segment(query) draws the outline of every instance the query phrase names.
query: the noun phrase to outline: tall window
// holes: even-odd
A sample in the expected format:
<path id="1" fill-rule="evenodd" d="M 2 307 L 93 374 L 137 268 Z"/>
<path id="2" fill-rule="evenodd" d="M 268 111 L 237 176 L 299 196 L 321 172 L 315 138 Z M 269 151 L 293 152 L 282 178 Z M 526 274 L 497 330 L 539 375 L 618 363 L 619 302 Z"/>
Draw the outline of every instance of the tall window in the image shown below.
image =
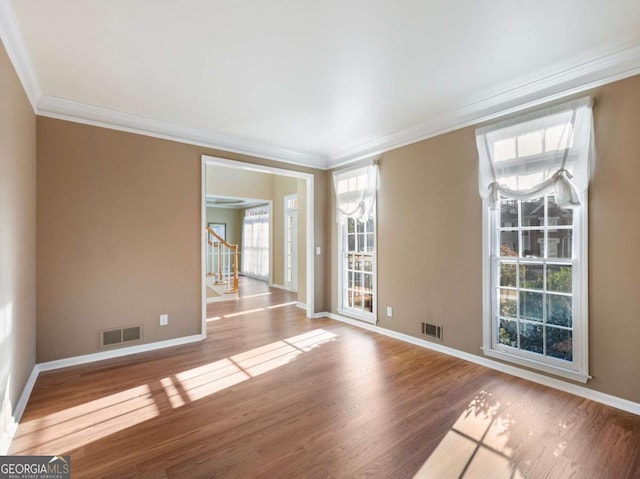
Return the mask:
<path id="1" fill-rule="evenodd" d="M 580 271 L 583 266 L 573 253 L 574 221 L 582 210 L 560 208 L 554 195 L 547 195 L 531 200 L 515 200 L 501 197 L 496 221 L 492 255 L 492 268 L 495 278 L 492 297 L 495 335 L 493 348 L 501 351 L 518 353 L 535 360 L 541 360 L 564 367 L 571 366 L 574 359 L 574 312 L 579 313 L 580 301 L 573 301 L 580 296 L 579 288 L 574 288 L 574 283 L 579 283 Z"/>
<path id="2" fill-rule="evenodd" d="M 476 130 L 480 161 L 480 192 L 485 201 L 484 316 L 484 350 L 485 354 L 584 382 L 588 379 L 587 191 L 592 150 L 591 99 L 583 99 Z"/>
<path id="3" fill-rule="evenodd" d="M 372 323 L 376 323 L 376 223 L 375 204 L 377 189 L 377 178 L 378 172 L 376 163 L 344 171 L 334 172 L 334 186 L 336 194 L 336 214 L 339 227 L 340 264 L 339 269 L 340 278 L 339 307 L 340 312 Z"/>
<path id="4" fill-rule="evenodd" d="M 270 240 L 270 222 L 269 205 L 246 209 L 243 219 L 242 246 L 243 249 L 241 258 L 242 269 L 242 273 L 247 276 L 266 281 L 269 279 L 269 270 L 270 256 L 269 252 Z"/>
<path id="5" fill-rule="evenodd" d="M 342 286 L 342 306 L 345 311 L 368 315 L 374 315 L 374 274 L 375 252 L 375 217 L 370 217 L 367 221 L 363 221 L 351 218 L 347 219 L 346 225 L 342 226 L 342 239 L 344 243 L 342 249 Z"/>

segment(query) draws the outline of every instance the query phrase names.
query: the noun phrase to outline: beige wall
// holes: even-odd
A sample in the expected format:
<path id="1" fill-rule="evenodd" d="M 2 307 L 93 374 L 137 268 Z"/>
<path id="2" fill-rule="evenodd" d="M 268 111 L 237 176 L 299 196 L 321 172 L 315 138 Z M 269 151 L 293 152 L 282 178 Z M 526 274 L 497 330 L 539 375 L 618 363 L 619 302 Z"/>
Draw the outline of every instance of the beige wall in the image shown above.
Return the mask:
<path id="1" fill-rule="evenodd" d="M 226 241 L 232 244 L 240 245 L 240 252 L 241 250 L 242 220 L 242 210 L 230 208 L 206 207 L 206 213 L 207 223 L 224 223 L 226 226 Z"/>
<path id="2" fill-rule="evenodd" d="M 378 202 L 378 313 L 380 326 L 420 337 L 420 323 L 424 320 L 444 325 L 444 345 L 480 356 L 482 343 L 482 204 L 477 189 L 477 157 L 474 128 L 469 127 L 382 154 L 380 161 L 380 185 Z M 637 186 L 640 170 L 640 75 L 589 92 L 595 97 L 595 119 L 597 162 L 589 192 L 589 216 L 590 372 L 593 376 L 587 387 L 635 401 L 640 401 L 640 296 L 636 291 L 640 281 L 640 256 L 635 249 L 640 242 L 640 190 Z M 327 220 L 331 249 L 327 264 L 331 310 L 337 313 L 337 232 L 334 218 L 333 185 L 328 181 L 329 213 Z M 394 307 L 394 318 L 387 318 L 384 313 L 387 306 Z"/>
<path id="3" fill-rule="evenodd" d="M 274 193 L 274 175 L 258 172 L 235 168 L 207 165 L 206 170 L 206 190 L 208 195 L 233 197 L 240 198 L 266 200 L 272 200 Z"/>
<path id="4" fill-rule="evenodd" d="M 0 445 L 3 441 L 20 396 L 35 363 L 36 315 L 35 267 L 36 249 L 36 122 L 34 113 L 4 48 L 0 42 L 0 396 Z"/>
<path id="5" fill-rule="evenodd" d="M 197 334 L 201 324 L 200 246 L 201 230 L 201 154 L 312 173 L 316 181 L 316 197 L 323 197 L 326 172 L 128 133 L 46 118 L 37 117 L 38 187 L 37 216 L 39 224 L 37 239 L 38 336 L 37 359 L 41 362 L 99 351 L 98 332 L 102 329 L 133 324 L 144 324 L 144 342 L 150 342 Z M 325 225 L 324 203 L 317 201 L 315 214 L 317 227 Z M 315 271 L 315 284 L 324 285 L 324 264 L 318 259 Z M 324 311 L 324 286 L 316 292 L 316 311 Z M 169 325 L 160 328 L 158 315 L 169 313 Z"/>
<path id="6" fill-rule="evenodd" d="M 637 290 L 640 283 L 640 255 L 634 246 L 640 244 L 640 189 L 637 184 L 640 173 L 640 75 L 606 86 L 596 91 L 595 123 L 597 159 L 589 194 L 589 252 L 590 372 L 594 378 L 589 384 L 593 388 L 636 401 L 640 401 L 640 295 Z"/>

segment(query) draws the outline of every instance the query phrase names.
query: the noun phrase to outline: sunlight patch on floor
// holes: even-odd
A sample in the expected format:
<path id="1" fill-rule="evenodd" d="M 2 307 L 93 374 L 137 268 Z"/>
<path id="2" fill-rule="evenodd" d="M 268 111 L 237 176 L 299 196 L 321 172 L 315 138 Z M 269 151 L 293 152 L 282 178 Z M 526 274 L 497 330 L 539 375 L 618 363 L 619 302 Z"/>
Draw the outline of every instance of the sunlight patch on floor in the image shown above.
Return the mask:
<path id="1" fill-rule="evenodd" d="M 240 296 L 240 299 L 245 299 L 257 297 L 266 296 L 273 294 L 270 292 L 266 292 L 264 293 L 259 293 L 250 295 Z"/>
<path id="2" fill-rule="evenodd" d="M 270 310 L 279 308 L 287 306 L 296 305 L 297 303 L 296 301 L 292 301 L 292 302 L 283 303 L 265 307 Z"/>
<path id="3" fill-rule="evenodd" d="M 317 329 L 306 333 L 278 341 L 243 352 L 218 361 L 184 371 L 175 375 L 175 379 L 163 378 L 160 384 L 167 385 L 165 391 L 171 403 L 175 407 L 182 405 L 183 400 L 179 398 L 178 389 L 185 391 L 189 401 L 195 401 L 211 395 L 252 378 L 286 365 L 303 353 L 334 339 L 336 335 L 322 329 Z"/>
<path id="4" fill-rule="evenodd" d="M 169 377 L 161 379 L 160 383 L 166 392 L 167 395 L 172 408 L 175 409 L 183 406 L 188 403 L 188 398 L 183 397 L 183 395 L 177 384 L 177 380 L 174 384 L 174 379 Z"/>
<path id="5" fill-rule="evenodd" d="M 226 357 L 225 359 L 175 374 L 174 386 L 182 389 L 187 395 L 189 402 L 198 400 L 216 393 L 251 378 Z M 173 404 L 171 392 L 165 389 L 167 395 Z M 160 381 L 162 383 L 166 378 Z"/>
<path id="6" fill-rule="evenodd" d="M 13 440 L 12 453 L 60 453 L 67 452 L 157 417 L 167 408 L 176 409 L 219 392 L 290 363 L 300 355 L 336 338 L 336 334 L 320 329 L 312 331 L 278 341 L 212 362 L 182 371 L 155 381 L 89 401 L 24 422 L 20 426 L 19 435 Z"/>
<path id="7" fill-rule="evenodd" d="M 245 359 L 239 359 L 235 356 L 231 358 L 237 365 L 251 377 L 255 377 L 278 368 L 287 364 L 304 352 L 284 342 L 278 342 L 273 344 L 276 348 L 262 353 L 262 354 Z"/>
<path id="8" fill-rule="evenodd" d="M 202 366 L 179 373 L 176 376 L 182 390 L 186 391 L 190 401 L 194 401 L 215 393 L 244 381 L 250 378 L 255 377 L 287 364 L 301 354 L 333 339 L 336 335 L 321 329 L 317 329 L 304 334 L 278 341 Z M 165 390 L 170 398 L 177 396 L 175 390 Z M 167 377 L 160 382 L 166 383 Z"/>
<path id="9" fill-rule="evenodd" d="M 493 398 L 491 394 L 484 391 L 477 395 L 461 415 L 414 477 L 414 479 L 461 479 L 465 478 L 520 479 L 525 478 L 517 467 L 511 463 L 510 458 L 513 452 L 509 442 L 514 421 L 509 416 L 501 413 L 501 403 Z"/>
<path id="10" fill-rule="evenodd" d="M 145 384 L 59 411 L 44 416 L 21 424 L 19 434 L 14 440 L 12 448 L 14 454 L 38 446 L 37 450 L 44 453 L 68 451 L 86 444 L 100 439 L 158 416 L 159 412 L 158 406 L 152 396 L 150 388 Z"/>
<path id="11" fill-rule="evenodd" d="M 265 308 L 257 308 L 255 309 L 247 310 L 229 314 L 222 316 L 225 318 L 231 318 L 239 316 L 246 315 L 262 311 L 265 311 Z"/>
<path id="12" fill-rule="evenodd" d="M 241 311 L 234 313 L 230 313 L 225 315 L 219 316 L 208 317 L 207 322 L 215 321 L 219 320 L 223 318 L 232 318 L 252 314 L 259 312 L 275 309 L 288 306 L 296 305 L 297 301 L 290 301 L 292 302 L 287 302 L 269 306 L 247 310 Z M 270 292 L 266 294 L 271 294 Z"/>

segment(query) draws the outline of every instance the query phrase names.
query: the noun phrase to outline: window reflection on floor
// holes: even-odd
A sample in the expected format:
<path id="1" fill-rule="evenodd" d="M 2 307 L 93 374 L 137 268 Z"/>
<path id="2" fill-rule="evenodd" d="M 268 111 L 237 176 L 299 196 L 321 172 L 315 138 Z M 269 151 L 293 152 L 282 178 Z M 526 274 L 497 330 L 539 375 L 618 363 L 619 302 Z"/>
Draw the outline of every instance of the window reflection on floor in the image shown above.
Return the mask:
<path id="1" fill-rule="evenodd" d="M 338 335 L 322 329 L 317 329 L 284 339 L 209 363 L 197 366 L 148 383 L 96 399 L 25 422 L 21 425 L 20 434 L 14 439 L 12 450 L 18 454 L 25 450 L 70 451 L 100 439 L 157 417 L 166 409 L 176 409 L 288 364 L 299 356 L 323 344 L 334 340 Z"/>
<path id="2" fill-rule="evenodd" d="M 484 391 L 477 395 L 458 419 L 414 477 L 414 479 L 430 479 L 493 478 L 524 479 L 524 475 L 511 462 L 512 449 L 510 446 L 511 430 L 515 422 L 508 414 L 501 413 L 501 403 L 493 398 L 491 394 Z"/>

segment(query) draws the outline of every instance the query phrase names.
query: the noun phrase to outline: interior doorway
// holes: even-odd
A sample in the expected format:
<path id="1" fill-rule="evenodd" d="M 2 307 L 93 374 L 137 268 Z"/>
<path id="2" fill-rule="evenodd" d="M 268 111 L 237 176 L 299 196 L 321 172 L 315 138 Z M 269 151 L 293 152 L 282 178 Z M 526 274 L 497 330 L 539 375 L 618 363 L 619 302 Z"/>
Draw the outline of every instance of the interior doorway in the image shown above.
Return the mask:
<path id="1" fill-rule="evenodd" d="M 312 174 L 230 160 L 202 155 L 202 186 L 203 223 L 205 230 L 202 243 L 203 259 L 203 332 L 206 332 L 207 314 L 215 308 L 227 307 L 218 301 L 207 310 L 207 268 L 211 270 L 211 244 L 218 240 L 207 231 L 215 226 L 207 223 L 207 201 L 216 198 L 216 202 L 225 201 L 227 208 L 238 207 L 231 204 L 231 200 L 245 199 L 249 198 L 262 204 L 254 204 L 251 208 L 241 205 L 239 212 L 241 228 L 240 238 L 232 242 L 231 246 L 238 245 L 238 267 L 230 270 L 239 273 L 240 290 L 235 293 L 238 300 L 242 300 L 242 285 L 246 285 L 248 280 L 257 278 L 263 281 L 273 294 L 280 288 L 294 294 L 295 304 L 306 311 L 308 318 L 314 315 L 314 273 L 315 247 L 314 243 L 313 178 Z M 270 238 L 256 246 L 250 231 L 258 228 L 261 238 Z M 267 206 L 269 221 L 262 221 L 266 216 L 258 212 L 252 215 L 250 210 Z M 260 259 L 249 269 L 251 257 Z M 227 236 L 232 231 L 227 224 Z M 243 277 L 244 268 L 249 273 Z"/>

